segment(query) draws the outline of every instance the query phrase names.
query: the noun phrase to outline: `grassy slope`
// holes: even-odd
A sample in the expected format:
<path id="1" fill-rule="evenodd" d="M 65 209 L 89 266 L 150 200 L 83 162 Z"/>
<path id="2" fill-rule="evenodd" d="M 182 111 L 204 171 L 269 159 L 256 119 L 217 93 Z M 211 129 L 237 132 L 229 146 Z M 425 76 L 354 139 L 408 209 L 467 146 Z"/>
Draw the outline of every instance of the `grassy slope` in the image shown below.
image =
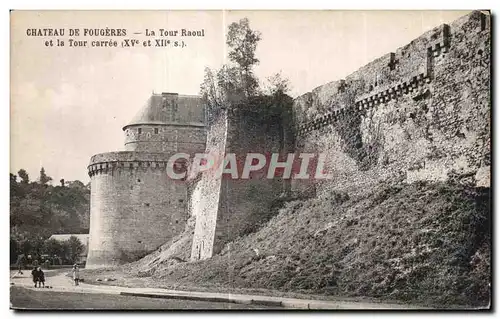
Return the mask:
<path id="1" fill-rule="evenodd" d="M 434 184 L 417 183 L 410 185 L 380 187 L 377 191 L 355 197 L 336 194 L 322 198 L 287 202 L 284 208 L 262 228 L 229 244 L 222 253 L 208 260 L 193 263 L 169 262 L 169 258 L 162 258 L 148 266 L 149 262 L 158 258 L 158 254 L 122 268 L 127 285 L 140 285 L 144 283 L 155 286 L 221 289 L 266 289 L 274 291 L 349 297 L 361 296 L 442 306 L 451 305 L 488 306 L 490 296 L 490 230 L 489 189 L 467 187 L 456 184 L 444 183 Z"/>
<path id="2" fill-rule="evenodd" d="M 158 268 L 153 275 L 155 280 L 174 281 L 180 285 L 211 285 L 247 288 L 263 288 L 280 290 L 353 296 L 369 296 L 429 303 L 451 304 L 487 305 L 489 301 L 489 223 L 489 189 L 468 188 L 460 185 L 415 183 L 411 185 L 388 187 L 365 196 L 348 199 L 345 195 L 290 202 L 263 228 L 230 244 L 222 253 L 209 260 L 195 263 L 182 263 Z"/>

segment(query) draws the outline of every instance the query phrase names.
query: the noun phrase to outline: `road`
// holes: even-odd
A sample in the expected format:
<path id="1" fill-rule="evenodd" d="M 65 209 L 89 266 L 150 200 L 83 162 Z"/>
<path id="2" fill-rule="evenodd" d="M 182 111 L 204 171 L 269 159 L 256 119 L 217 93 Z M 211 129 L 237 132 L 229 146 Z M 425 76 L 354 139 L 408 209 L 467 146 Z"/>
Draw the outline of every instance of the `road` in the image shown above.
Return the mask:
<path id="1" fill-rule="evenodd" d="M 225 310 L 254 309 L 273 309 L 268 307 L 230 303 L 197 301 L 148 298 L 113 295 L 107 294 L 60 292 L 55 292 L 42 288 L 38 291 L 19 287 L 11 287 L 11 308 L 35 310 L 36 309 L 46 309 L 86 310 L 90 309 L 97 310 L 113 309 L 142 310 L 160 310 L 221 309 Z"/>
<path id="2" fill-rule="evenodd" d="M 422 309 L 422 306 L 390 303 L 390 304 L 374 302 L 360 302 L 353 300 L 329 300 L 303 299 L 246 294 L 235 294 L 216 292 L 185 291 L 142 287 L 128 287 L 109 285 L 93 285 L 85 282 L 75 286 L 71 278 L 67 276 L 68 269 L 46 270 L 46 285 L 51 288 L 34 288 L 30 273 L 27 271 L 21 274 L 11 270 L 11 304 L 12 308 L 45 309 L 133 309 L 141 310 L 154 309 L 257 309 L 277 309 L 281 310 L 285 308 L 304 309 Z"/>

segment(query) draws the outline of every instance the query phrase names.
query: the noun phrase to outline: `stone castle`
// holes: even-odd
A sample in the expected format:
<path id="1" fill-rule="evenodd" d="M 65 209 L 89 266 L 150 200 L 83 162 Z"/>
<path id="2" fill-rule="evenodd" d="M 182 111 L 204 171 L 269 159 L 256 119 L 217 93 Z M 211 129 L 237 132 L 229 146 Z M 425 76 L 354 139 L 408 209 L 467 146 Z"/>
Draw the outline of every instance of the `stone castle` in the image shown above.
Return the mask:
<path id="1" fill-rule="evenodd" d="M 224 110 L 207 131 L 204 124 L 205 112 L 198 97 L 173 94 L 154 94 L 144 108 L 130 124 L 124 127 L 126 152 L 103 153 L 92 157 L 88 168 L 91 179 L 91 217 L 88 267 L 110 266 L 138 259 L 182 232 L 188 217 L 195 216 L 196 222 L 192 238 L 191 261 L 206 259 L 219 252 L 232 240 L 251 231 L 264 218 L 272 203 L 288 188 L 294 193 L 311 192 L 326 199 L 332 192 L 341 191 L 351 193 L 363 192 L 382 183 L 411 183 L 417 181 L 442 181 L 454 179 L 480 186 L 490 186 L 490 15 L 475 11 L 448 25 L 444 24 L 425 33 L 410 43 L 367 64 L 344 79 L 326 84 L 295 99 L 293 109 L 294 123 L 292 127 L 281 118 L 263 119 L 254 113 L 238 110 Z M 278 179 L 231 180 L 204 174 L 192 185 L 182 181 L 173 181 L 166 178 L 165 165 L 170 155 L 176 152 L 194 153 L 206 151 L 222 156 L 228 152 L 242 154 L 253 152 L 285 154 L 290 152 L 327 153 L 329 169 L 335 175 L 332 180 L 313 181 L 291 180 L 290 184 Z"/>

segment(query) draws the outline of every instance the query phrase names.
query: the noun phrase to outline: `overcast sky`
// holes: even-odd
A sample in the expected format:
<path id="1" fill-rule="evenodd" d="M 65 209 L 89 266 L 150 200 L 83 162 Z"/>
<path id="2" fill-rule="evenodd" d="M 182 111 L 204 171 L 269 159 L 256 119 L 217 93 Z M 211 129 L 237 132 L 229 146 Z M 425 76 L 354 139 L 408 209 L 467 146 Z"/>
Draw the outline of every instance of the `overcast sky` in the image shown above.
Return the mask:
<path id="1" fill-rule="evenodd" d="M 444 23 L 448 23 L 467 13 L 463 11 L 321 11 L 191 11 L 163 12 L 159 11 L 111 12 L 62 12 L 14 12 L 11 16 L 11 155 L 10 172 L 15 173 L 21 168 L 27 169 L 32 180 L 37 179 L 41 165 L 56 182 L 60 179 L 89 181 L 86 168 L 91 155 L 102 152 L 123 150 L 123 133 L 121 129 L 141 107 L 152 92 L 176 92 L 180 94 L 198 94 L 205 65 L 215 69 L 224 63 L 226 55 L 224 29 L 232 22 L 248 16 L 252 28 L 263 33 L 256 53 L 260 62 L 255 71 L 261 80 L 279 71 L 292 82 L 292 96 L 298 96 L 326 83 L 343 78 L 374 59 L 408 43 L 422 33 Z M 187 46 L 181 49 L 137 48 L 99 48 L 45 47 L 44 42 L 51 37 L 28 37 L 25 30 L 35 28 L 66 28 L 107 28 L 127 28 L 127 38 L 147 39 L 142 35 L 133 35 L 146 29 L 193 30 L 205 29 L 205 37 L 184 39 Z M 70 38 L 67 32 L 62 40 Z M 108 40 L 109 36 L 96 39 Z"/>

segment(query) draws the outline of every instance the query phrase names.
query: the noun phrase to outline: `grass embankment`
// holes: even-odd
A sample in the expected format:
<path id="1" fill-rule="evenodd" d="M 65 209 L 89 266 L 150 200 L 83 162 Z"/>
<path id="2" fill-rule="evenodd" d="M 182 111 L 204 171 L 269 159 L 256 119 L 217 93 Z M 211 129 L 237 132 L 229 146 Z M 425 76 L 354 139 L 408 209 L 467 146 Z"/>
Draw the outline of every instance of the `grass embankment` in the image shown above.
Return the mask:
<path id="1" fill-rule="evenodd" d="M 450 183 L 416 183 L 408 185 L 382 187 L 368 194 L 349 198 L 348 194 L 331 194 L 322 198 L 287 202 L 277 215 L 258 231 L 233 241 L 218 255 L 208 260 L 192 263 L 157 262 L 149 271 L 144 272 L 144 263 L 125 266 L 107 273 L 119 272 L 125 275 L 122 284 L 176 288 L 221 289 L 287 292 L 349 297 L 371 297 L 383 300 L 398 300 L 404 302 L 443 306 L 450 305 L 488 306 L 490 296 L 490 224 L 489 189 L 469 187 Z"/>

